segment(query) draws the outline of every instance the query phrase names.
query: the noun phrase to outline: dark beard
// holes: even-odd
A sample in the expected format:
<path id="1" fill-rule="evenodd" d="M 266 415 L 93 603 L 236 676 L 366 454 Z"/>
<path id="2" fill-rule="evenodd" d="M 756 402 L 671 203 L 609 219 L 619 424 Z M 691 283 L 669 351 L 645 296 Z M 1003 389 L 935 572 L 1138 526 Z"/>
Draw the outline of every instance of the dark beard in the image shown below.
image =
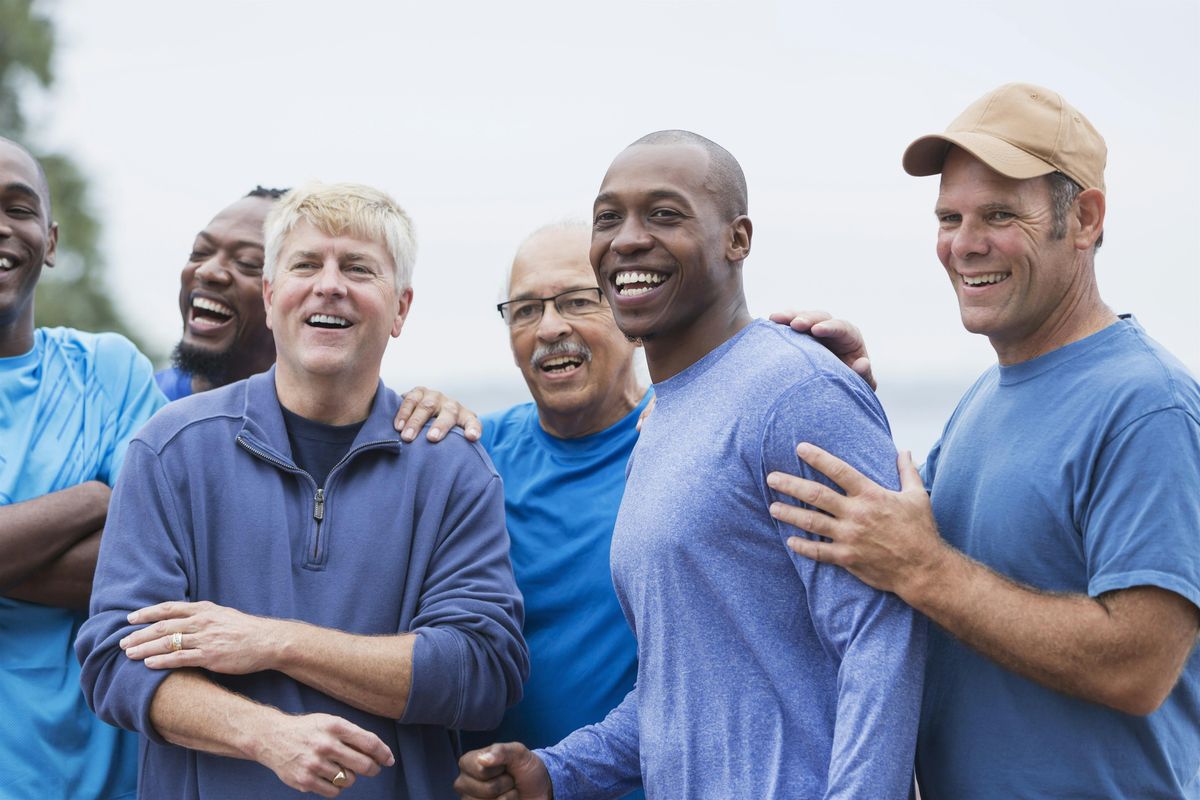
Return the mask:
<path id="1" fill-rule="evenodd" d="M 217 352 L 191 346 L 181 341 L 176 346 L 172 354 L 172 364 L 178 369 L 193 376 L 200 377 L 214 387 L 222 386 L 226 381 L 232 361 L 232 348 Z"/>

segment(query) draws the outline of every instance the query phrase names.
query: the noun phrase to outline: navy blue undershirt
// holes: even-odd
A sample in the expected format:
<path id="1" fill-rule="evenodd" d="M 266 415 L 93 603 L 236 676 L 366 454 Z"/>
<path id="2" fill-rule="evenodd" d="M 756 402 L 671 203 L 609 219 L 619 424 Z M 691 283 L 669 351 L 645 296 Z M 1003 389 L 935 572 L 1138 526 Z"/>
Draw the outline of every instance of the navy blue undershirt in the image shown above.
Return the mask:
<path id="1" fill-rule="evenodd" d="M 318 487 L 323 488 L 330 471 L 349 450 L 365 420 L 342 426 L 324 424 L 300 416 L 281 406 L 294 462 L 312 476 Z"/>

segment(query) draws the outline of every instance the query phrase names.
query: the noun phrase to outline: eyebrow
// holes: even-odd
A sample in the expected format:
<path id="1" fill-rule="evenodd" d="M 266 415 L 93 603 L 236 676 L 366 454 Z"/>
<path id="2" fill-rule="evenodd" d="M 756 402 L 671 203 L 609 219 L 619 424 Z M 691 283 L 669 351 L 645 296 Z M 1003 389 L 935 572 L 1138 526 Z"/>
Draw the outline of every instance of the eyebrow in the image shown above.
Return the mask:
<path id="1" fill-rule="evenodd" d="M 676 191 L 668 189 L 651 189 L 644 194 L 651 199 L 659 200 L 664 199 L 673 200 L 682 204 L 690 208 L 690 202 L 685 196 Z M 594 204 L 614 202 L 618 196 L 616 192 L 601 192 L 595 199 Z"/>
<path id="2" fill-rule="evenodd" d="M 377 258 L 367 253 L 353 252 L 349 252 L 341 255 L 338 262 L 351 261 L 362 261 L 370 263 L 373 266 L 378 266 L 379 262 Z M 294 261 L 298 259 L 313 260 L 323 260 L 323 254 L 317 251 L 301 251 L 293 254 L 289 260 Z"/>
<path id="3" fill-rule="evenodd" d="M 32 199 L 37 200 L 39 214 L 42 210 L 42 197 L 40 193 L 31 186 L 23 182 L 11 182 L 5 185 L 3 189 L 4 193 L 14 193 L 30 197 Z"/>
<path id="4" fill-rule="evenodd" d="M 233 243 L 233 249 L 239 249 L 249 247 L 265 250 L 264 244 L 248 240 L 239 240 Z M 218 240 L 210 234 L 205 231 L 201 231 L 197 234 L 197 238 L 201 238 L 211 244 L 218 244 Z"/>
<path id="5" fill-rule="evenodd" d="M 531 291 L 521 293 L 509 299 L 510 302 L 526 300 L 548 299 L 551 297 L 566 293 L 587 289 L 593 289 L 598 287 L 583 285 L 573 287 L 564 289 L 550 296 L 542 296 L 536 295 Z"/>
<path id="6" fill-rule="evenodd" d="M 1012 211 L 1016 209 L 1012 204 L 1000 202 L 992 202 L 971 209 L 985 213 L 988 212 L 1001 210 L 1004 211 Z M 941 216 L 947 214 L 961 213 L 955 209 L 943 206 L 937 206 L 934 210 L 935 216 Z"/>

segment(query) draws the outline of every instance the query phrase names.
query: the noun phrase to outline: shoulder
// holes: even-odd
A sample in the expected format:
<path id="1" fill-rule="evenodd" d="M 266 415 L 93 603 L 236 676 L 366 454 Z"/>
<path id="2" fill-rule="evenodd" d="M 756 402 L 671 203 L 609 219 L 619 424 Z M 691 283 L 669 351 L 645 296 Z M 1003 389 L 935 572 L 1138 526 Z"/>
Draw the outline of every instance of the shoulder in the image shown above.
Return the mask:
<path id="1" fill-rule="evenodd" d="M 507 409 L 484 415 L 481 420 L 483 428 L 481 443 L 489 453 L 498 448 L 503 448 L 523 439 L 529 428 L 530 417 L 536 416 L 536 405 L 531 402 L 516 405 Z"/>
<path id="2" fill-rule="evenodd" d="M 63 327 L 41 329 L 46 357 L 59 356 L 101 378 L 128 376 L 135 373 L 152 379 L 153 370 L 148 359 L 124 336 L 111 332 L 94 333 Z"/>
<path id="3" fill-rule="evenodd" d="M 247 399 L 246 388 L 247 381 L 243 380 L 218 388 L 181 398 L 167 404 L 154 415 L 138 433 L 136 439 L 158 453 L 170 443 L 182 436 L 210 436 L 213 424 L 223 427 L 239 426 L 244 417 Z"/>

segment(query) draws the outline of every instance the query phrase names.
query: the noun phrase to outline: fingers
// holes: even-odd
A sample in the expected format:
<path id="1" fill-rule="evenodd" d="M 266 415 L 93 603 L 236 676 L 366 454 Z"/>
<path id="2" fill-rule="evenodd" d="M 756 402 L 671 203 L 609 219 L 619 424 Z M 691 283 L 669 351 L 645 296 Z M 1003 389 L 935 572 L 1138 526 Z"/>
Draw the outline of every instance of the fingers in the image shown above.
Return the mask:
<path id="1" fill-rule="evenodd" d="M 871 362 L 868 357 L 864 356 L 854 360 L 850 365 L 851 369 L 863 379 L 873 391 L 877 390 L 878 386 L 873 374 Z"/>
<path id="2" fill-rule="evenodd" d="M 841 516 L 846 512 L 847 502 L 845 497 L 821 483 L 780 472 L 771 472 L 767 478 L 767 483 L 773 489 L 834 516 Z M 793 509 L 797 507 L 784 503 L 775 503 L 771 507 L 782 506 Z M 773 510 L 771 515 L 776 516 Z"/>
<path id="3" fill-rule="evenodd" d="M 395 762 L 394 755 L 384 742 L 376 735 L 347 721 L 339 719 L 341 727 L 335 731 L 335 735 L 362 757 L 353 763 L 341 762 L 363 775 L 376 775 L 381 767 L 391 767 Z"/>
<path id="4" fill-rule="evenodd" d="M 911 451 L 905 450 L 898 455 L 897 464 L 900 480 L 901 492 L 918 491 L 922 493 L 926 492 L 919 470 L 913 460 Z"/>
<path id="5" fill-rule="evenodd" d="M 186 617 L 160 620 L 133 632 L 120 640 L 119 646 L 127 651 L 132 648 L 163 640 L 168 644 L 172 634 L 177 632 L 188 633 L 195 630 Z M 152 650 L 143 654 L 148 656 L 159 650 Z M 160 652 L 169 652 L 168 648 Z"/>
<path id="6" fill-rule="evenodd" d="M 644 409 L 639 416 L 636 426 L 636 430 L 640 432 L 644 423 L 650 416 L 656 404 L 656 396 L 652 396 Z"/>
<path id="7" fill-rule="evenodd" d="M 848 554 L 847 548 L 835 543 L 801 537 L 794 536 L 787 539 L 787 545 L 791 550 L 799 555 L 814 561 L 841 566 L 846 566 Z"/>
<path id="8" fill-rule="evenodd" d="M 772 313 L 769 318 L 776 323 L 788 325 L 798 332 L 808 332 L 812 326 L 832 318 L 830 314 L 822 310 L 804 310 L 798 311 L 788 310 L 786 311 Z"/>
<path id="9" fill-rule="evenodd" d="M 800 443 L 796 449 L 798 457 L 817 471 L 824 475 L 843 490 L 848 495 L 860 494 L 875 488 L 876 484 L 840 459 L 814 445 L 807 443 Z"/>
<path id="10" fill-rule="evenodd" d="M 471 410 L 460 406 L 460 411 L 458 415 L 457 425 L 463 429 L 465 438 L 469 441 L 478 441 L 482 432 L 482 426 L 478 416 Z"/>
<path id="11" fill-rule="evenodd" d="M 134 611 L 127 616 L 129 624 L 139 624 L 155 622 L 161 620 L 185 617 L 194 614 L 203 604 L 178 601 L 168 601 Z"/>
<path id="12" fill-rule="evenodd" d="M 400 436 L 403 441 L 410 442 L 414 440 L 419 432 L 424 426 L 436 413 L 443 404 L 444 399 L 441 393 L 425 387 L 416 387 L 405 394 L 403 402 L 394 421 L 394 427 L 401 431 Z"/>

